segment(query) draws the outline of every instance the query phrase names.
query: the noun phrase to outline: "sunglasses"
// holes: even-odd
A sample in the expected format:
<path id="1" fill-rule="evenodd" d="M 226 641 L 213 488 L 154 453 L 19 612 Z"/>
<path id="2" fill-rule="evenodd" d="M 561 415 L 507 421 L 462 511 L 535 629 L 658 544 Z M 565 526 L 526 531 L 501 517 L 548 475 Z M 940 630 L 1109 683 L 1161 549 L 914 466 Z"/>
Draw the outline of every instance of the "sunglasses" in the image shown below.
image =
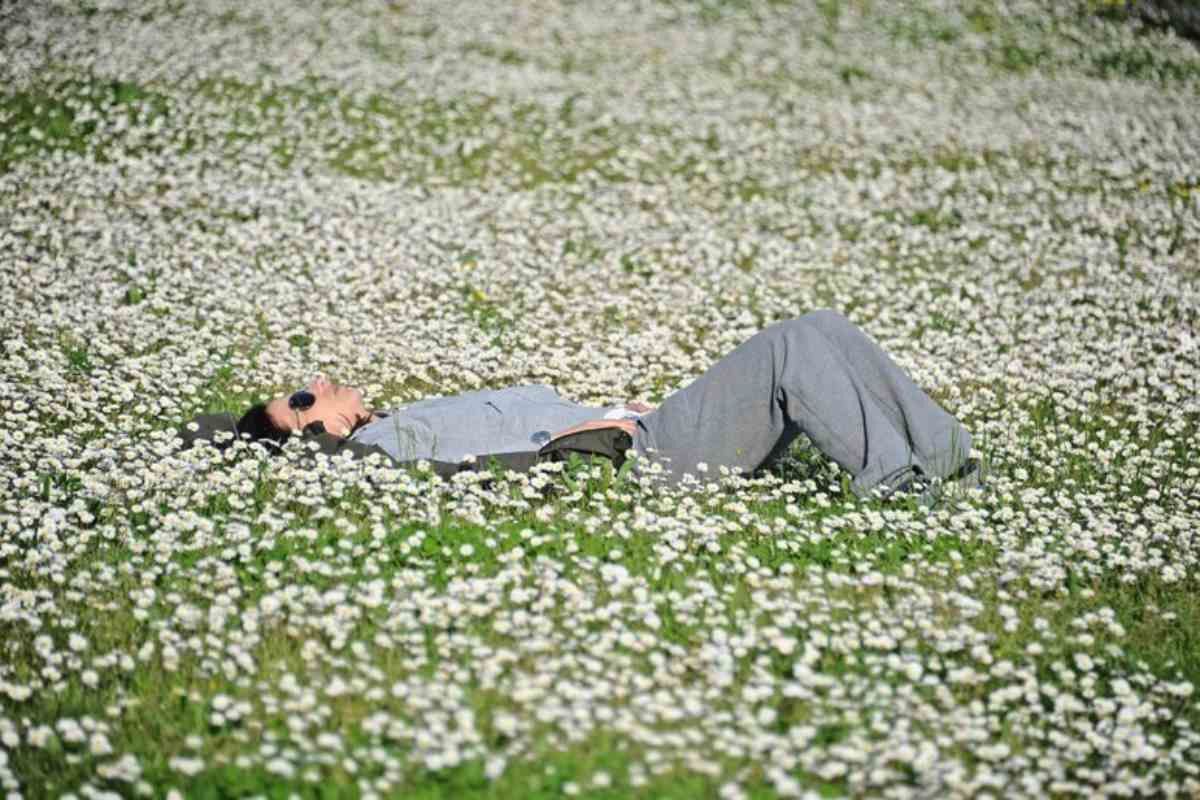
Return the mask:
<path id="1" fill-rule="evenodd" d="M 315 404 L 316 399 L 314 394 L 307 390 L 301 390 L 292 394 L 288 401 L 289 408 L 296 411 L 302 411 L 307 410 Z"/>
<path id="2" fill-rule="evenodd" d="M 316 398 L 312 392 L 305 390 L 301 390 L 294 393 L 289 397 L 288 407 L 295 412 L 297 428 L 301 428 L 300 412 L 308 410 L 315 404 Z"/>

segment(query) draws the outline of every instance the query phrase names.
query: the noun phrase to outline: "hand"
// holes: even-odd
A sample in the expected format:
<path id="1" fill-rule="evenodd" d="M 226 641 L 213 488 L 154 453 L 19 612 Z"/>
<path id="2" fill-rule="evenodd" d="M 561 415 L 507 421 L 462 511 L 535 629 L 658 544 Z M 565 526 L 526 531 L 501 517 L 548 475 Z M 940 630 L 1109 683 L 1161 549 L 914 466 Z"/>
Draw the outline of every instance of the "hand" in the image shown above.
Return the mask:
<path id="1" fill-rule="evenodd" d="M 567 435 L 588 430 L 606 429 L 615 427 L 624 430 L 632 436 L 636 429 L 636 422 L 633 420 L 590 420 L 559 432 L 552 437 L 551 442 L 557 439 Z"/>
<path id="2" fill-rule="evenodd" d="M 638 401 L 629 401 L 624 404 L 625 408 L 638 413 L 646 413 L 654 410 L 654 407 Z"/>

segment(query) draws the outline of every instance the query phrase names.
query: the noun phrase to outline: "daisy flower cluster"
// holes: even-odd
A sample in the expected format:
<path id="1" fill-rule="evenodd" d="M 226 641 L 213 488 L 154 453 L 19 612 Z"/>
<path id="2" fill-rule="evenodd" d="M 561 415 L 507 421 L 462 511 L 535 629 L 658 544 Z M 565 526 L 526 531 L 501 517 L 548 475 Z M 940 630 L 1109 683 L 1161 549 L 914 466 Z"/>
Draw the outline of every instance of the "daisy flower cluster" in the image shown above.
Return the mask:
<path id="1" fill-rule="evenodd" d="M 9 797 L 181 797 L 194 795 L 549 796 L 1196 797 L 1200 792 L 1200 537 L 1200 270 L 1200 53 L 1192 42 L 1087 0 L 550 2 L 49 0 L 0 8 L 0 742 L 0 785 Z M 444 480 L 425 468 L 311 455 L 297 439 L 275 459 L 248 442 L 180 450 L 178 428 L 200 412 L 239 412 L 323 373 L 358 388 L 375 408 L 485 387 L 547 382 L 578 403 L 661 402 L 763 326 L 827 307 L 853 319 L 971 431 L 987 472 L 982 488 L 948 487 L 937 506 L 853 496 L 847 475 L 802 440 L 771 470 L 747 478 L 709 467 L 681 486 L 599 463 L 545 464 L 526 474 L 466 473 Z"/>

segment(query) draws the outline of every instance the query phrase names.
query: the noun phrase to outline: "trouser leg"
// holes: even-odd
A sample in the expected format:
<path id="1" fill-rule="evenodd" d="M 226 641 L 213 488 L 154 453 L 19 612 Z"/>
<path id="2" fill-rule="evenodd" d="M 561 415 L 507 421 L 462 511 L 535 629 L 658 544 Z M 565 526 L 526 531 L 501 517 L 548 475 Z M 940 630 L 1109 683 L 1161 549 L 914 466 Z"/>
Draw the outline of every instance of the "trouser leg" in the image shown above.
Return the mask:
<path id="1" fill-rule="evenodd" d="M 853 369 L 866 389 L 915 453 L 914 462 L 919 464 L 927 476 L 946 478 L 963 464 L 972 448 L 972 436 L 960 422 L 931 399 L 885 351 L 859 328 L 839 313 L 828 310 L 820 310 L 806 315 L 810 323 L 820 331 Z"/>
<path id="2" fill-rule="evenodd" d="M 641 418 L 634 444 L 643 452 L 652 448 L 663 462 L 669 480 L 676 481 L 703 462 L 709 465 L 710 475 L 722 465 L 746 474 L 777 459 L 802 431 L 816 447 L 853 475 L 852 487 L 859 495 L 914 464 L 930 475 L 948 475 L 970 450 L 970 436 L 955 419 L 935 404 L 879 347 L 848 321 L 832 311 L 818 311 L 768 327 L 734 349 L 691 384 L 667 398 L 657 410 Z"/>

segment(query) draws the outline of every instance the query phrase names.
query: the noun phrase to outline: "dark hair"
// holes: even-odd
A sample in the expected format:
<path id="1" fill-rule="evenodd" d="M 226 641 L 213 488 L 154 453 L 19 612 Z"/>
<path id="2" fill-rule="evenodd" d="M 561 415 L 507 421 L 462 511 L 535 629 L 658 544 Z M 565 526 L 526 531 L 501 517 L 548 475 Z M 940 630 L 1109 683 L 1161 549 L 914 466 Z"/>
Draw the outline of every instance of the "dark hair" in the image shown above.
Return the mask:
<path id="1" fill-rule="evenodd" d="M 269 442 L 281 447 L 288 439 L 290 432 L 279 428 L 271 419 L 267 412 L 266 405 L 258 402 L 242 415 L 235 425 L 239 436 L 248 436 L 252 441 Z"/>

